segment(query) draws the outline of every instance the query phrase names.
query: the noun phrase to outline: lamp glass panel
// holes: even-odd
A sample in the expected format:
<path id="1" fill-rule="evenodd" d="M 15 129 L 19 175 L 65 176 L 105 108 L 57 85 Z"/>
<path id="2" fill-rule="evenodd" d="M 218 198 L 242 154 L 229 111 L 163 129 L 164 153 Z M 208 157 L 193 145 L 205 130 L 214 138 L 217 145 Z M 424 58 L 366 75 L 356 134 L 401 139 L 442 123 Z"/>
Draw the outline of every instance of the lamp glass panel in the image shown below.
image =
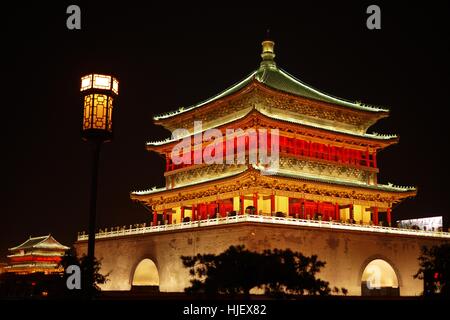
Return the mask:
<path id="1" fill-rule="evenodd" d="M 108 102 L 108 109 L 109 107 L 108 114 L 108 127 L 107 129 L 108 131 L 112 131 L 112 121 L 113 103 L 113 99 L 112 97 L 108 97 L 109 101 Z"/>
<path id="2" fill-rule="evenodd" d="M 118 95 L 118 90 L 119 84 L 117 80 L 113 78 L 113 82 L 112 91 L 116 94 Z"/>
<path id="3" fill-rule="evenodd" d="M 93 87 L 99 89 L 105 89 L 109 90 L 111 87 L 111 77 L 109 76 L 104 75 L 94 74 L 93 79 Z"/>
<path id="4" fill-rule="evenodd" d="M 93 96 L 92 94 L 90 95 L 86 95 L 84 98 L 84 106 L 83 125 L 83 130 L 91 128 L 91 122 L 92 102 Z"/>
<path id="5" fill-rule="evenodd" d="M 81 78 L 81 90 L 79 91 L 83 91 L 88 89 L 92 87 L 92 75 L 88 75 Z"/>
<path id="6" fill-rule="evenodd" d="M 105 130 L 106 128 L 106 113 L 107 115 L 106 109 L 107 96 L 102 94 L 94 94 L 93 115 L 94 116 L 93 127 L 95 129 L 100 129 Z"/>

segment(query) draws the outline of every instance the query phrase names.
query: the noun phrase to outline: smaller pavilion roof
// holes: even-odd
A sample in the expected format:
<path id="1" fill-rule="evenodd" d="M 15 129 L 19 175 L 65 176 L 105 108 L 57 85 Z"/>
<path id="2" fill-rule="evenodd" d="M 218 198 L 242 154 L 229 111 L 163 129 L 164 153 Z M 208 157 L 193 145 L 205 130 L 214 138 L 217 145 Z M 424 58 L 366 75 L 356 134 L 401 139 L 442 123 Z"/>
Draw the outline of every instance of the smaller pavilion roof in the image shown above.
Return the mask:
<path id="1" fill-rule="evenodd" d="M 31 237 L 27 240 L 18 246 L 10 248 L 8 249 L 11 251 L 23 250 L 28 249 L 41 249 L 66 250 L 70 249 L 69 247 L 65 246 L 60 243 L 49 234 L 50 235 L 35 237 Z"/>

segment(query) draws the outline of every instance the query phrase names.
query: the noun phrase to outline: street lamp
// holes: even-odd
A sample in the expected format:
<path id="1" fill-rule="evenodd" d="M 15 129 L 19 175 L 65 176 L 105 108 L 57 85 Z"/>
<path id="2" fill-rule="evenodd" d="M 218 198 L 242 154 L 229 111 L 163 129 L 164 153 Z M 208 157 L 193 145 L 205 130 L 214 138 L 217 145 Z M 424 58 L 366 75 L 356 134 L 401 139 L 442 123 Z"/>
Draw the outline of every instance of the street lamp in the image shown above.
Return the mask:
<path id="1" fill-rule="evenodd" d="M 82 135 L 83 140 L 93 143 L 93 155 L 89 217 L 88 259 L 88 268 L 86 277 L 87 293 L 92 296 L 94 285 L 94 270 L 95 248 L 96 215 L 97 185 L 98 169 L 100 153 L 102 143 L 111 141 L 113 136 L 113 108 L 115 99 L 118 95 L 119 83 L 116 78 L 109 75 L 95 74 L 90 74 L 81 78 L 81 92 L 83 104 Z"/>
<path id="2" fill-rule="evenodd" d="M 114 100 L 118 94 L 118 81 L 113 77 L 108 75 L 94 74 L 90 74 L 81 78 L 81 90 L 83 98 L 83 119 L 82 134 L 84 139 L 104 142 L 112 140 L 112 117 Z"/>

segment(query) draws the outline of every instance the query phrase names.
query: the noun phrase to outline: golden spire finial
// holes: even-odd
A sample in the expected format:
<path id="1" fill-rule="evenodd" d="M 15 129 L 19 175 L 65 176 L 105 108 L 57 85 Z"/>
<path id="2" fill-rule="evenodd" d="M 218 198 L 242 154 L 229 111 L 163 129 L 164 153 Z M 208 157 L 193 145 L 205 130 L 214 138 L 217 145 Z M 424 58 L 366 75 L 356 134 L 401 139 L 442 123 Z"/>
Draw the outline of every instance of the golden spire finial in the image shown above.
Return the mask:
<path id="1" fill-rule="evenodd" d="M 270 40 L 270 39 L 269 35 L 270 31 L 268 28 L 266 35 L 266 39 L 262 43 L 262 51 L 261 56 L 263 60 L 261 63 L 261 66 L 270 66 L 275 67 L 276 65 L 274 61 L 275 56 L 274 49 L 274 45 L 275 45 L 274 41 Z"/>

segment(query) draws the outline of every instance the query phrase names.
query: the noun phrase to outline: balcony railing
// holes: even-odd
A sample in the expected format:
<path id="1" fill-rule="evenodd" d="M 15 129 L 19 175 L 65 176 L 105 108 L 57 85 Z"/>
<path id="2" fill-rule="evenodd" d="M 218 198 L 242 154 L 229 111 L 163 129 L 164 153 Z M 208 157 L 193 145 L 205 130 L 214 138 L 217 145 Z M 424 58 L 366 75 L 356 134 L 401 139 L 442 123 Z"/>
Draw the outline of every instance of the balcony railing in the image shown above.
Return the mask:
<path id="1" fill-rule="evenodd" d="M 361 225 L 331 221 L 309 220 L 271 216 L 255 215 L 250 215 L 246 214 L 227 217 L 186 222 L 174 224 L 169 224 L 153 226 L 146 226 L 145 224 L 126 227 L 116 227 L 109 230 L 104 230 L 96 234 L 96 239 L 110 238 L 137 235 L 148 234 L 160 232 L 173 231 L 228 224 L 247 222 L 270 224 L 309 227 L 326 229 L 347 230 L 369 232 L 389 234 L 407 235 L 436 238 L 450 238 L 450 233 L 446 232 L 396 228 L 370 225 Z M 84 233 L 78 233 L 78 241 L 88 240 L 88 235 Z"/>

